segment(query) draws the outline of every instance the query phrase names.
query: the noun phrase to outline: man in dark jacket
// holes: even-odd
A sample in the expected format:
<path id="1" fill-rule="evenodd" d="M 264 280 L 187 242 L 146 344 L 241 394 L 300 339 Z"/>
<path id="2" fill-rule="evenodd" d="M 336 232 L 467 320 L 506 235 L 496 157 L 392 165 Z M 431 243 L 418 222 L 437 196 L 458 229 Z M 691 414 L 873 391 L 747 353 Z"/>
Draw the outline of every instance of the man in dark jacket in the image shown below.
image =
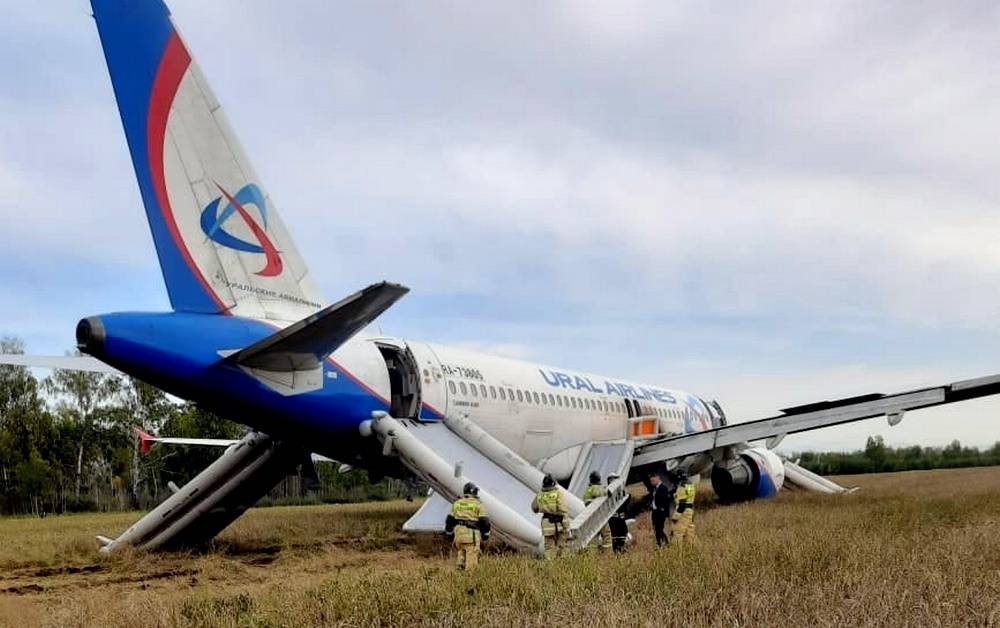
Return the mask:
<path id="1" fill-rule="evenodd" d="M 669 543 L 669 537 L 664 529 L 674 502 L 674 491 L 663 481 L 658 471 L 650 474 L 649 479 L 651 500 L 650 504 L 652 521 L 657 547 Z"/>

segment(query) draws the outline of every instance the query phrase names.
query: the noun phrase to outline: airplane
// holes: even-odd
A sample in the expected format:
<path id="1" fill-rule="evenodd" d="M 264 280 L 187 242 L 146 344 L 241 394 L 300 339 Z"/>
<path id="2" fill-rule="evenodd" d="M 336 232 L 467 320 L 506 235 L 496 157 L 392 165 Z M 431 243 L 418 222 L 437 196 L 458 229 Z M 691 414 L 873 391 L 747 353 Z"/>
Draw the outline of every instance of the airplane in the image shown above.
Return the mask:
<path id="1" fill-rule="evenodd" d="M 880 416 L 897 425 L 907 411 L 1000 393 L 998 374 L 919 390 L 817 402 L 754 421 L 730 423 L 720 403 L 685 391 L 381 334 L 371 324 L 409 289 L 383 280 L 327 306 L 304 261 L 162 0 L 91 0 L 92 7 L 142 199 L 172 310 L 165 312 L 118 312 L 84 317 L 75 328 L 80 357 L 2 356 L 2 363 L 125 373 L 252 429 L 236 443 L 225 441 L 221 457 L 117 538 L 98 537 L 106 553 L 128 545 L 164 549 L 207 542 L 312 453 L 380 475 L 423 479 L 434 492 L 404 528 L 415 531 L 442 530 L 447 503 L 461 494 L 465 481 L 477 482 L 499 539 L 527 552 L 541 551 L 538 516 L 527 509 L 546 472 L 559 481 L 569 503 L 573 541 L 583 547 L 624 500 L 624 485 L 673 468 L 710 477 L 717 498 L 728 503 L 770 497 L 786 484 L 830 493 L 842 488 L 781 458 L 772 450 L 785 435 Z M 608 496 L 585 507 L 579 497 L 590 470 L 622 476 L 608 487 Z"/>

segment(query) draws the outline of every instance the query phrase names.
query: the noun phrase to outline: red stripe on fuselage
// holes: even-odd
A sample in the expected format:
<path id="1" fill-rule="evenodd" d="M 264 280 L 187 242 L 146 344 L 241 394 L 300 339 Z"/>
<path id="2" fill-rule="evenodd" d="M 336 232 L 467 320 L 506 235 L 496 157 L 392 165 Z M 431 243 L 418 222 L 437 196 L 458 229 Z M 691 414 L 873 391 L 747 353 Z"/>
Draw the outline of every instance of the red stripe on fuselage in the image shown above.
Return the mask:
<path id="1" fill-rule="evenodd" d="M 176 32 L 173 32 L 166 47 L 152 86 L 147 119 L 147 136 L 148 156 L 154 189 L 164 221 L 173 238 L 180 253 L 193 274 L 218 307 L 221 313 L 228 314 L 228 308 L 204 277 L 187 248 L 177 226 L 169 200 L 166 187 L 164 165 L 164 146 L 167 123 L 171 107 L 182 79 L 190 64 L 191 58 Z"/>

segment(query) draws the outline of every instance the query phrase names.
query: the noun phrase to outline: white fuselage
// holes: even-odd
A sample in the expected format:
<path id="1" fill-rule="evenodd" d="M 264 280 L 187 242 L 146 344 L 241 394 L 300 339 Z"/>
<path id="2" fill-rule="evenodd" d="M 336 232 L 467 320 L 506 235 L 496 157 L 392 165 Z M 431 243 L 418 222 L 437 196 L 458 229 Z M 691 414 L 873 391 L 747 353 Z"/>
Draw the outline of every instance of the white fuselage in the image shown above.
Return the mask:
<path id="1" fill-rule="evenodd" d="M 564 475 L 575 456 L 575 447 L 591 441 L 604 441 L 626 438 L 637 417 L 655 417 L 644 426 L 653 427 L 657 434 L 677 434 L 710 429 L 718 419 L 717 412 L 699 398 L 689 393 L 603 376 L 485 354 L 458 348 L 388 337 L 375 337 L 362 340 L 363 344 L 409 349 L 419 370 L 420 396 L 425 413 L 429 409 L 439 416 L 465 416 L 533 464 L 548 461 L 545 466 L 556 475 Z M 382 368 L 370 367 L 363 370 L 372 388 L 387 398 L 391 396 L 391 385 Z M 565 453 L 566 463 L 560 465 L 559 456 Z M 351 342 L 364 354 L 368 351 Z"/>

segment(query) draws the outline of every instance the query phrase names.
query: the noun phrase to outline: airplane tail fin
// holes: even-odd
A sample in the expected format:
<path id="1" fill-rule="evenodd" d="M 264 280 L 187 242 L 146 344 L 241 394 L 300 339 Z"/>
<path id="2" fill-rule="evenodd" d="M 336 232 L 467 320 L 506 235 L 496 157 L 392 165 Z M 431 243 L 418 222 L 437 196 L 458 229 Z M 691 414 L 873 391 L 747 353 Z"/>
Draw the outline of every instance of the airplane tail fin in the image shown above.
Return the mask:
<path id="1" fill-rule="evenodd" d="M 321 300 L 303 261 L 200 70 L 181 39 L 162 0 L 90 0 L 93 9 L 138 182 L 172 307 L 179 311 L 222 313 L 287 321 L 296 321 L 321 308 Z"/>

